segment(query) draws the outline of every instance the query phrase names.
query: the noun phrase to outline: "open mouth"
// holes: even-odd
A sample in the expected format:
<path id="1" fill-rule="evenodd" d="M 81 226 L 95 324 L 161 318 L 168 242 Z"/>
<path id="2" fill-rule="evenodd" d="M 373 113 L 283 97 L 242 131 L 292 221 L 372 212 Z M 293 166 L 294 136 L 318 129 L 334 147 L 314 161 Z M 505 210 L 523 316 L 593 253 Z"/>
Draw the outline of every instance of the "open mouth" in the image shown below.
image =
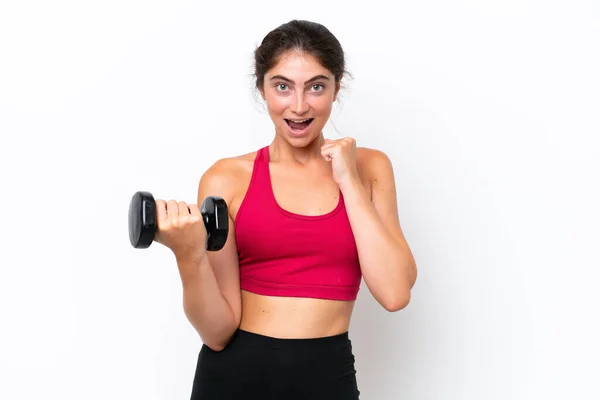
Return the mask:
<path id="1" fill-rule="evenodd" d="M 308 128 L 314 119 L 315 118 L 310 118 L 306 119 L 300 120 L 285 119 L 286 122 L 290 128 L 294 131 L 301 132 Z"/>

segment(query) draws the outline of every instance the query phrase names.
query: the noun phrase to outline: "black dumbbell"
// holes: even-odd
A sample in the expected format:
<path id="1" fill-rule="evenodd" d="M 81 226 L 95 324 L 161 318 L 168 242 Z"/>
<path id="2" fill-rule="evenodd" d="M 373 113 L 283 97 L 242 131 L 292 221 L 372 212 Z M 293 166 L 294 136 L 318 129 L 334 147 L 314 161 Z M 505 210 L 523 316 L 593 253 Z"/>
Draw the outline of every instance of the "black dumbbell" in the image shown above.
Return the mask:
<path id="1" fill-rule="evenodd" d="M 151 193 L 143 191 L 138 191 L 133 196 L 130 203 L 129 212 L 129 234 L 131 245 L 135 248 L 141 249 L 148 248 L 154 240 L 157 229 L 157 216 L 156 203 Z M 226 202 L 222 198 L 215 196 L 209 196 L 203 202 L 200 209 L 207 233 L 206 251 L 217 251 L 223 248 L 226 242 L 228 234 L 228 210 Z"/>

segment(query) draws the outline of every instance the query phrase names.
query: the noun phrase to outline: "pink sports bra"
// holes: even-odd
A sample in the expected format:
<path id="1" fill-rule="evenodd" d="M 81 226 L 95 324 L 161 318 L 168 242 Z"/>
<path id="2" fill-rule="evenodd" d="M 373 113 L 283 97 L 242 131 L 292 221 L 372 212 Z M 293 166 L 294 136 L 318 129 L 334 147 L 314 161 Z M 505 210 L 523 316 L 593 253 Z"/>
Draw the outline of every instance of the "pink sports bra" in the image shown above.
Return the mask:
<path id="1" fill-rule="evenodd" d="M 235 219 L 235 231 L 239 260 L 241 289 L 254 293 L 271 296 L 305 297 L 341 300 L 356 300 L 362 277 L 356 245 L 346 211 L 342 193 L 335 209 L 323 215 L 311 216 L 292 213 L 280 207 L 276 200 L 272 189 L 269 165 L 269 147 L 267 146 L 257 151 L 250 183 Z"/>

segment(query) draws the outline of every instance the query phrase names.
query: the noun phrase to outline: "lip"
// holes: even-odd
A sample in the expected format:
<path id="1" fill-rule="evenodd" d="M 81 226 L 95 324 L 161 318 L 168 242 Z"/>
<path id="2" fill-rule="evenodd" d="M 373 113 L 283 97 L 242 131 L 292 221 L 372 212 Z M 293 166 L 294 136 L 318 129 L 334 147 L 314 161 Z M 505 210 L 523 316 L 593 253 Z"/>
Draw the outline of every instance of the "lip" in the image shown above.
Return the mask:
<path id="1" fill-rule="evenodd" d="M 295 137 L 299 137 L 305 135 L 309 130 L 314 122 L 314 118 L 306 118 L 304 119 L 309 119 L 311 120 L 307 127 L 301 130 L 296 130 L 291 128 L 287 121 L 291 119 L 284 119 L 285 124 L 290 134 Z"/>

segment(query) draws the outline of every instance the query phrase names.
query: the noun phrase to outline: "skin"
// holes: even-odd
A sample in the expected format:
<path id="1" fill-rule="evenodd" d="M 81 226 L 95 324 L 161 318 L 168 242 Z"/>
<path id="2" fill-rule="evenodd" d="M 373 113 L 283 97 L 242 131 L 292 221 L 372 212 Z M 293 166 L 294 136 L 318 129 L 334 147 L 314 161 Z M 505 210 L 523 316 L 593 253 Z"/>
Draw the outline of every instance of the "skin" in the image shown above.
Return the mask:
<path id="1" fill-rule="evenodd" d="M 408 305 L 412 288 L 416 280 L 416 263 L 401 230 L 397 210 L 395 182 L 390 159 L 381 151 L 357 146 L 353 138 L 325 139 L 322 130 L 329 118 L 340 88 L 332 73 L 309 54 L 294 51 L 283 55 L 275 66 L 265 75 L 264 84 L 260 91 L 274 125 L 275 135 L 269 147 L 272 185 L 277 202 L 285 209 L 298 214 L 319 215 L 331 211 L 338 203 L 339 190 L 343 193 L 349 218 L 357 244 L 363 277 L 369 290 L 385 310 L 392 312 L 400 310 Z M 217 351 L 222 350 L 237 327 L 248 331 L 279 338 L 307 338 L 333 335 L 348 331 L 355 301 L 338 301 L 304 298 L 270 297 L 241 291 L 234 222 L 249 185 L 256 151 L 216 161 L 202 176 L 198 190 L 198 205 L 209 195 L 222 196 L 228 204 L 230 231 L 225 247 L 219 252 L 204 252 L 206 234 L 197 205 L 183 202 L 157 200 L 159 233 L 156 240 L 172 249 L 176 257 L 184 288 L 184 306 L 188 318 L 208 346 Z M 299 120 L 307 118 L 315 118 L 307 133 L 299 137 L 289 133 L 285 118 Z"/>

